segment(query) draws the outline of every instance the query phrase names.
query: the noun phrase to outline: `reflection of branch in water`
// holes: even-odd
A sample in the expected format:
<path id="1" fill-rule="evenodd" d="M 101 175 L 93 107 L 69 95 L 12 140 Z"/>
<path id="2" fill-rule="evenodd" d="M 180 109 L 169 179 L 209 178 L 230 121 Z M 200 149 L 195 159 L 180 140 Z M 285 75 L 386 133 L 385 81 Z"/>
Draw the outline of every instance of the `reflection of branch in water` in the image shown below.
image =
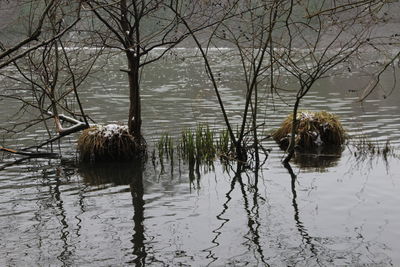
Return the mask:
<path id="1" fill-rule="evenodd" d="M 147 255 L 146 250 L 144 243 L 145 238 L 144 233 L 144 205 L 145 203 L 143 197 L 144 193 L 143 180 L 143 170 L 140 168 L 138 168 L 130 186 L 134 211 L 133 222 L 134 220 L 134 232 L 133 237 L 131 241 L 133 244 L 133 254 L 137 257 L 130 263 L 134 263 L 137 266 L 145 266 L 145 260 Z"/>
<path id="2" fill-rule="evenodd" d="M 212 261 L 207 265 L 211 265 L 214 262 L 218 260 L 218 259 L 213 252 L 213 248 L 215 248 L 219 246 L 220 245 L 217 240 L 222 233 L 220 230 L 223 228 L 226 223 L 230 221 L 229 219 L 221 217 L 227 212 L 228 208 L 228 204 L 231 200 L 232 198 L 230 195 L 233 191 L 235 187 L 236 181 L 236 175 L 232 180 L 230 189 L 226 194 L 227 201 L 223 204 L 223 210 L 215 217 L 219 220 L 223 222 L 221 224 L 219 227 L 212 231 L 215 235 L 213 239 L 211 241 L 214 245 L 206 249 L 205 249 L 201 251 L 208 252 L 207 259 L 212 259 Z"/>
<path id="3" fill-rule="evenodd" d="M 253 242 L 256 246 L 256 250 L 259 254 L 262 262 L 265 266 L 270 266 L 266 263 L 262 247 L 260 244 L 260 238 L 259 231 L 258 231 L 260 226 L 259 219 L 259 209 L 257 197 L 258 191 L 257 185 L 258 181 L 258 173 L 255 174 L 256 178 L 255 177 L 256 184 L 254 185 L 255 193 L 254 191 L 253 203 L 254 205 L 250 212 L 247 196 L 243 182 L 240 174 L 241 173 L 237 174 L 239 183 L 241 187 L 241 191 L 243 196 L 244 203 L 244 207 L 247 214 L 248 220 L 249 234 L 250 232 L 253 237 L 251 238 L 250 236 L 249 240 Z M 254 214 L 253 219 L 252 217 L 252 213 Z"/>
<path id="4" fill-rule="evenodd" d="M 288 171 L 291 177 L 291 181 L 292 201 L 292 205 L 294 209 L 294 219 L 296 223 L 296 226 L 302 238 L 303 242 L 310 246 L 310 250 L 315 257 L 317 256 L 317 252 L 313 243 L 312 244 L 312 239 L 307 232 L 305 227 L 300 219 L 299 211 L 297 201 L 297 194 L 295 186 L 297 178 L 296 174 L 294 173 L 292 168 L 291 167 L 290 163 L 284 163 L 284 166 Z M 318 262 L 318 258 L 316 258 L 317 260 Z"/>
<path id="5" fill-rule="evenodd" d="M 88 187 L 88 185 L 84 183 L 82 183 L 77 193 L 78 199 L 78 205 L 80 209 L 80 212 L 73 217 L 77 220 L 76 226 L 75 233 L 78 238 L 81 236 L 82 222 L 81 216 L 86 212 L 86 208 L 85 201 L 86 197 L 85 194 Z M 76 170 L 77 166 L 75 160 L 65 159 L 61 161 L 61 173 L 67 178 L 72 176 L 76 174 L 77 168 Z"/>
<path id="6" fill-rule="evenodd" d="M 130 162 L 91 164 L 80 164 L 78 171 L 83 177 L 85 182 L 94 185 L 100 185 L 110 183 L 117 185 L 125 185 L 129 184 L 134 212 L 133 219 L 134 226 L 133 227 L 134 232 L 131 240 L 134 259 L 130 262 L 126 263 L 130 265 L 143 266 L 146 264 L 147 254 L 147 248 L 145 246 L 144 213 L 144 187 L 143 182 L 144 162 L 140 160 Z M 82 202 L 81 210 L 84 211 L 84 207 Z M 152 258 L 151 261 L 153 262 L 156 260 Z"/>
<path id="7" fill-rule="evenodd" d="M 72 253 L 69 250 L 70 245 L 68 243 L 68 238 L 69 232 L 68 230 L 69 226 L 67 222 L 67 218 L 65 213 L 66 213 L 63 205 L 63 201 L 61 198 L 61 194 L 60 189 L 61 181 L 59 177 L 57 177 L 56 180 L 56 184 L 54 188 L 54 196 L 57 202 L 57 206 L 60 212 L 58 216 L 62 216 L 60 221 L 62 225 L 61 233 L 61 237 L 60 238 L 63 242 L 63 250 L 59 256 L 57 257 L 63 264 L 64 265 L 69 265 L 68 262 L 69 257 Z"/>
<path id="8" fill-rule="evenodd" d="M 81 236 L 80 231 L 82 227 L 81 222 L 82 224 L 82 218 L 81 220 L 80 215 L 84 214 L 86 210 L 85 205 L 85 191 L 87 187 L 85 184 L 82 189 L 80 189 L 78 194 L 79 198 L 79 201 L 78 201 L 80 209 L 80 213 L 75 216 L 75 218 L 78 222 L 76 225 L 77 229 L 76 230 L 76 236 L 79 237 Z"/>
<path id="9" fill-rule="evenodd" d="M 20 163 L 26 160 L 28 160 L 32 158 L 33 157 L 23 157 L 25 158 L 21 158 L 11 162 L 3 164 L 0 168 L 0 172 L 1 171 L 7 168 Z"/>

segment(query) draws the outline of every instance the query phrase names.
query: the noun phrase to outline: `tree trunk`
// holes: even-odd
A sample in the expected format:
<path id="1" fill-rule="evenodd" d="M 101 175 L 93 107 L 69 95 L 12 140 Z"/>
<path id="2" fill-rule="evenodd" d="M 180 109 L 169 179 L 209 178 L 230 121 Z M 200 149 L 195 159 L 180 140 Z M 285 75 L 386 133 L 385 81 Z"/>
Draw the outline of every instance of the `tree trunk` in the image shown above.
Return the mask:
<path id="1" fill-rule="evenodd" d="M 298 125 L 297 117 L 297 113 L 301 98 L 300 97 L 296 97 L 296 101 L 293 110 L 293 116 L 291 130 L 291 134 L 289 142 L 289 145 L 287 149 L 287 153 L 288 153 L 283 162 L 286 164 L 290 161 L 294 154 L 295 149 L 295 145 L 296 139 L 295 141 L 297 130 L 297 123 Z"/>
<path id="2" fill-rule="evenodd" d="M 127 51 L 127 55 L 129 70 L 128 69 L 129 86 L 129 95 L 130 103 L 128 121 L 128 125 L 130 134 L 138 140 L 142 140 L 141 129 L 141 122 L 142 124 L 141 115 L 141 104 L 139 82 L 139 70 L 140 58 L 134 54 L 135 53 L 131 51 Z"/>

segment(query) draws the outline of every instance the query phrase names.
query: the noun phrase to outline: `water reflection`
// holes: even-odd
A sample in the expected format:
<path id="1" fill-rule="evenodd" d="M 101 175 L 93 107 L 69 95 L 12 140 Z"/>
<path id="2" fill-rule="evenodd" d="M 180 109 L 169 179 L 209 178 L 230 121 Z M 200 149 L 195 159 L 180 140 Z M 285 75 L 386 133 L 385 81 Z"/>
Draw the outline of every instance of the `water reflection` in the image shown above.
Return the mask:
<path id="1" fill-rule="evenodd" d="M 72 255 L 68 242 L 69 230 L 68 232 L 69 227 L 67 219 L 66 212 L 64 206 L 64 202 L 61 197 L 61 193 L 60 189 L 61 183 L 60 177 L 58 177 L 57 176 L 55 185 L 53 190 L 50 187 L 50 191 L 53 191 L 54 196 L 54 197 L 56 201 L 56 205 L 59 211 L 59 212 L 58 216 L 61 218 L 60 221 L 62 225 L 61 230 L 60 239 L 63 243 L 62 248 L 63 248 L 59 256 L 57 257 L 59 260 L 63 265 L 63 266 L 67 266 L 71 263 L 70 262 L 69 256 Z"/>
<path id="2" fill-rule="evenodd" d="M 257 172 L 250 176 L 256 175 L 255 181 L 257 182 L 252 186 L 253 191 L 253 195 L 252 200 L 253 200 L 252 207 L 249 201 L 247 196 L 246 187 L 242 179 L 242 172 L 238 172 L 235 176 L 237 176 L 237 181 L 239 182 L 242 195 L 243 199 L 244 208 L 247 215 L 248 223 L 247 222 L 248 230 L 248 235 L 247 239 L 251 242 L 248 245 L 250 252 L 253 244 L 255 245 L 255 249 L 261 261 L 265 266 L 269 266 L 266 261 L 264 254 L 262 245 L 260 243 L 260 235 L 259 231 L 261 224 L 260 225 L 259 207 L 258 200 L 260 197 L 258 193 L 258 172 Z M 248 194 L 251 195 L 251 190 Z M 255 168 L 258 170 L 258 167 Z"/>
<path id="3" fill-rule="evenodd" d="M 5 163 L 0 166 L 0 171 L 4 170 L 9 167 L 12 167 L 13 165 L 17 165 L 25 161 L 28 161 L 32 158 L 28 157 L 25 157 L 21 158 L 14 160 L 10 162 Z"/>
<path id="4" fill-rule="evenodd" d="M 229 218 L 225 218 L 224 215 L 228 210 L 229 208 L 229 203 L 232 199 L 231 195 L 233 192 L 235 188 L 236 180 L 236 176 L 234 176 L 231 182 L 230 188 L 228 192 L 225 194 L 226 200 L 223 204 L 223 207 L 221 212 L 216 216 L 217 220 L 222 221 L 218 227 L 212 231 L 214 235 L 213 239 L 211 240 L 212 246 L 208 248 L 203 250 L 203 251 L 208 253 L 207 257 L 206 258 L 211 260 L 209 264 L 207 265 L 211 265 L 218 260 L 217 254 L 213 252 L 214 249 L 220 246 L 218 239 L 222 234 L 223 232 L 223 228 L 230 220 Z"/>
<path id="5" fill-rule="evenodd" d="M 392 170 L 388 173 L 386 165 L 381 162 L 365 162 L 357 167 L 355 158 L 347 151 L 337 153 L 323 152 L 312 155 L 298 154 L 291 164 L 294 170 L 301 169 L 299 177 L 289 176 L 287 170 L 281 168 L 281 152 L 273 151 L 263 169 L 236 174 L 231 167 L 215 163 L 215 172 L 174 159 L 174 164 L 179 166 L 179 172 L 166 161 L 164 173 L 160 172 L 160 162 L 150 174 L 151 167 L 137 172 L 137 167 L 129 163 L 70 166 L 56 160 L 51 161 L 23 159 L 11 164 L 12 158 L 5 158 L 2 163 L 0 199 L 0 266 L 52 265 L 112 266 L 137 265 L 176 266 L 180 265 L 217 266 L 246 264 L 253 265 L 289 266 L 374 265 L 388 266 L 400 264 L 399 249 L 399 196 L 398 160 L 387 158 Z M 152 66 L 143 78 L 144 133 L 149 141 L 165 131 L 177 137 L 181 130 L 205 121 L 217 127 L 223 123 L 212 92 L 204 82 L 207 77 L 197 59 L 192 58 L 186 69 L 170 61 Z M 390 139 L 395 146 L 399 144 L 399 89 L 386 101 L 366 102 L 363 110 L 337 88 L 354 88 L 359 85 L 355 77 L 322 80 L 303 103 L 312 110 L 328 110 L 340 115 L 350 134 L 358 133 L 361 127 L 371 139 L 383 140 Z M 107 77 L 100 82 L 97 78 L 81 91 L 88 110 L 96 121 L 107 123 L 125 121 L 127 92 L 119 72 L 120 59 L 115 58 L 100 75 Z M 227 109 L 234 122 L 241 121 L 240 113 L 243 96 L 236 78 L 222 89 L 226 101 Z M 267 129 L 277 127 L 287 113 L 287 106 L 277 102 L 275 110 L 266 108 L 264 119 L 269 122 Z M 3 142 L 30 146 L 33 140 L 40 140 L 44 132 L 33 130 Z M 2 102 L 3 127 L 10 123 L 6 115 L 16 106 L 15 101 Z M 75 149 L 72 141 L 61 143 L 63 155 L 74 159 Z M 162 73 L 166 78 L 154 77 Z M 314 188 L 305 193 L 304 188 Z M 71 175 L 70 168 L 77 172 Z"/>
<path id="6" fill-rule="evenodd" d="M 313 150 L 305 152 L 296 152 L 293 159 L 293 163 L 302 169 L 306 171 L 317 172 L 328 172 L 330 168 L 337 166 L 341 158 L 344 147 L 323 146 Z"/>
<path id="7" fill-rule="evenodd" d="M 79 214 L 76 215 L 75 218 L 77 220 L 76 229 L 75 233 L 78 238 L 81 236 L 82 222 L 81 216 L 85 213 L 86 209 L 85 200 L 85 196 L 84 194 L 86 190 L 87 186 L 83 186 L 78 192 L 78 204 L 80 211 L 79 209 Z"/>
<path id="8" fill-rule="evenodd" d="M 317 252 L 313 243 L 312 237 L 308 234 L 307 230 L 300 218 L 300 214 L 297 202 L 297 193 L 296 188 L 297 176 L 294 172 L 290 164 L 288 163 L 287 162 L 284 166 L 288 171 L 290 175 L 291 179 L 292 204 L 294 211 L 294 218 L 296 225 L 296 227 L 302 238 L 303 242 L 304 243 L 310 247 L 310 250 L 312 254 L 316 259 L 318 262 Z"/>
<path id="9" fill-rule="evenodd" d="M 145 266 L 145 260 L 147 255 L 145 246 L 144 242 L 145 240 L 144 217 L 144 208 L 145 202 L 143 198 L 144 194 L 143 179 L 143 164 L 138 162 L 138 168 L 135 169 L 136 171 L 132 173 L 132 181 L 130 184 L 131 193 L 132 197 L 132 201 L 134 209 L 134 214 L 133 218 L 134 224 L 134 232 L 132 240 L 133 246 L 133 253 L 136 257 L 133 262 L 129 263 L 135 263 L 136 266 Z"/>
<path id="10" fill-rule="evenodd" d="M 221 245 L 218 239 L 222 235 L 224 226 L 231 220 L 223 216 L 228 212 L 230 201 L 231 203 L 233 193 L 237 184 L 240 186 L 240 190 L 243 201 L 243 207 L 248 220 L 246 224 L 248 230 L 244 237 L 247 240 L 244 244 L 249 252 L 254 250 L 256 255 L 257 261 L 261 262 L 263 266 L 269 266 L 264 255 L 264 250 L 260 241 L 261 237 L 259 232 L 261 227 L 259 211 L 259 199 L 264 200 L 258 192 L 258 172 L 259 168 L 257 166 L 255 174 L 252 172 L 248 173 L 249 169 L 238 162 L 236 170 L 233 171 L 234 166 L 225 163 L 225 168 L 229 168 L 233 176 L 231 180 L 229 191 L 225 194 L 226 200 L 222 206 L 222 210 L 216 217 L 217 220 L 221 222 L 219 226 L 212 231 L 214 236 L 211 242 L 214 245 L 202 251 L 208 252 L 207 258 L 211 260 L 208 265 L 209 266 L 216 262 L 219 258 L 214 251 Z M 243 175 L 246 175 L 248 179 L 248 183 L 246 185 L 243 181 Z M 244 265 L 250 264 L 250 262 L 240 262 Z M 254 183 L 249 182 L 254 179 Z M 253 202 L 249 201 L 250 198 Z"/>
<path id="11" fill-rule="evenodd" d="M 110 184 L 117 185 L 126 185 L 130 184 L 132 180 L 138 173 L 142 171 L 141 165 L 134 162 L 117 162 L 113 163 L 107 162 L 103 162 L 101 163 L 95 163 L 91 164 L 87 163 L 83 163 L 79 164 L 78 169 L 78 173 L 82 176 L 84 183 L 98 186 Z"/>
<path id="12" fill-rule="evenodd" d="M 189 167 L 189 174 L 190 188 L 193 189 L 200 189 L 200 178 L 201 178 L 199 169 L 197 168 L 193 168 L 191 167 L 193 166 Z"/>
<path id="13" fill-rule="evenodd" d="M 86 183 L 93 185 L 99 186 L 112 183 L 114 185 L 129 185 L 132 199 L 132 203 L 134 211 L 133 220 L 134 225 L 133 230 L 133 235 L 131 240 L 132 248 L 133 260 L 128 262 L 130 264 L 135 264 L 135 266 L 145 266 L 147 253 L 145 244 L 144 213 L 145 209 L 144 192 L 143 180 L 144 166 L 144 161 L 131 161 L 133 162 L 115 163 L 87 164 L 81 164 L 78 169 L 78 171 Z"/>

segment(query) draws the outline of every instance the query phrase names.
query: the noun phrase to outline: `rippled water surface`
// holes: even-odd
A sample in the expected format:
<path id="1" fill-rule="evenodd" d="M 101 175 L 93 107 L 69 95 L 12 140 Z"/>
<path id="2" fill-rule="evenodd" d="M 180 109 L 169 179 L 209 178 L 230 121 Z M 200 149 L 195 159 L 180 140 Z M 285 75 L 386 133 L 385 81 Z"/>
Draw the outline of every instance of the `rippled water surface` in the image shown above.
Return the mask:
<path id="1" fill-rule="evenodd" d="M 341 156 L 299 157 L 292 162 L 292 174 L 281 165 L 282 151 L 270 140 L 263 145 L 273 150 L 258 175 L 250 172 L 236 174 L 216 161 L 213 168 L 200 168 L 199 172 L 191 173 L 186 163 L 176 160 L 173 167 L 167 166 L 163 173 L 159 164 L 153 166 L 150 162 L 141 168 L 128 163 L 91 165 L 75 164 L 75 135 L 67 138 L 55 149 L 61 153 L 62 159 L 32 159 L 10 164 L 20 158 L 3 155 L 0 179 L 0 266 L 52 265 L 105 266 L 141 265 L 158 266 L 245 266 L 318 266 L 371 264 L 381 266 L 400 265 L 400 160 L 392 155 L 386 159 L 380 156 L 359 160 L 353 156 L 351 144 L 345 148 Z M 150 148 L 162 133 L 167 132 L 177 137 L 182 129 L 204 122 L 215 128 L 221 127 L 222 120 L 214 93 L 205 73 L 202 61 L 194 56 L 193 50 L 178 50 L 179 58 L 172 55 L 147 68 L 142 78 L 143 90 L 143 131 Z M 358 90 L 369 81 L 362 73 L 354 72 L 342 77 L 331 77 L 318 82 L 302 104 L 302 108 L 309 110 L 327 110 L 338 114 L 350 135 L 366 134 L 373 141 L 381 144 L 389 140 L 393 147 L 398 147 L 400 134 L 400 88 L 396 88 L 390 96 L 380 89 L 361 105 L 357 102 Z M 85 108 L 95 121 L 105 123 L 124 122 L 127 116 L 128 104 L 126 78 L 119 70 L 124 61 L 116 56 L 107 66 L 106 71 L 97 73 L 81 91 Z M 221 73 L 222 92 L 230 117 L 235 122 L 239 122 L 243 103 L 243 85 L 239 76 L 239 62 L 227 56 L 214 57 L 215 71 Z M 277 127 L 290 109 L 278 99 L 273 102 L 265 93 L 260 121 L 265 121 L 263 134 Z M 38 128 L 12 138 L 5 137 L 4 143 L 8 145 L 25 146 L 43 138 L 43 130 Z M 17 105 L 11 101 L 1 101 L 1 126 L 5 126 L 10 120 L 9 114 Z M 390 77 L 383 83 L 390 89 Z"/>

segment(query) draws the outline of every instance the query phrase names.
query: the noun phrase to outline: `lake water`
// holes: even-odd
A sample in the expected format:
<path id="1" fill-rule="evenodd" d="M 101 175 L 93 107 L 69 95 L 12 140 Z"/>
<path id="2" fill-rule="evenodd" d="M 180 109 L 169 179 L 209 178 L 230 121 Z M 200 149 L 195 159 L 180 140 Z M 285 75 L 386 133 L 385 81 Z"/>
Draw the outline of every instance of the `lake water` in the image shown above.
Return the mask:
<path id="1" fill-rule="evenodd" d="M 381 266 L 400 265 L 400 161 L 397 157 L 367 156 L 363 161 L 354 157 L 351 145 L 345 147 L 341 156 L 299 157 L 291 163 L 293 175 L 280 164 L 283 154 L 273 141 L 265 141 L 264 146 L 273 150 L 257 176 L 250 171 L 238 174 L 216 161 L 213 168 L 203 168 L 193 175 L 185 162 L 176 160 L 173 167 L 167 166 L 163 173 L 158 162 L 154 167 L 150 161 L 142 169 L 127 163 L 94 165 L 90 166 L 75 164 L 76 136 L 69 136 L 53 147 L 62 155 L 62 159 L 33 159 L 6 166 L 19 158 L 3 154 L 0 178 L 0 266 L 62 266 L 125 266 L 129 265 L 170 266 L 267 266 L 301 266 L 362 265 Z M 182 129 L 206 122 L 213 128 L 223 128 L 222 120 L 214 93 L 205 73 L 203 64 L 192 49 L 182 49 L 145 69 L 143 77 L 143 132 L 150 148 L 161 134 L 167 132 L 176 138 Z M 339 115 L 350 135 L 366 134 L 374 142 L 382 144 L 389 140 L 392 146 L 397 148 L 400 143 L 400 91 L 398 86 L 389 97 L 380 89 L 361 105 L 357 100 L 360 88 L 368 83 L 368 77 L 361 72 L 354 71 L 340 77 L 331 77 L 318 82 L 302 104 L 302 109 L 331 111 Z M 125 73 L 118 71 L 124 63 L 123 58 L 115 57 L 108 64 L 105 71 L 96 73 L 81 92 L 85 109 L 95 121 L 103 123 L 125 122 L 127 115 L 128 103 Z M 214 57 L 213 65 L 217 73 L 221 73 L 222 94 L 232 121 L 238 124 L 243 106 L 243 85 L 239 76 L 240 66 L 237 60 L 228 56 Z M 274 101 L 266 94 L 260 93 L 263 100 L 259 121 L 266 122 L 261 132 L 267 135 L 270 130 L 277 127 L 290 110 L 279 98 Z M 30 145 L 43 138 L 44 131 L 37 127 L 11 138 L 6 136 L 3 143 L 14 147 Z M 9 116 L 19 108 L 15 101 L 1 100 L 1 127 L 13 121 Z M 391 75 L 382 82 L 386 91 L 391 91 Z"/>

